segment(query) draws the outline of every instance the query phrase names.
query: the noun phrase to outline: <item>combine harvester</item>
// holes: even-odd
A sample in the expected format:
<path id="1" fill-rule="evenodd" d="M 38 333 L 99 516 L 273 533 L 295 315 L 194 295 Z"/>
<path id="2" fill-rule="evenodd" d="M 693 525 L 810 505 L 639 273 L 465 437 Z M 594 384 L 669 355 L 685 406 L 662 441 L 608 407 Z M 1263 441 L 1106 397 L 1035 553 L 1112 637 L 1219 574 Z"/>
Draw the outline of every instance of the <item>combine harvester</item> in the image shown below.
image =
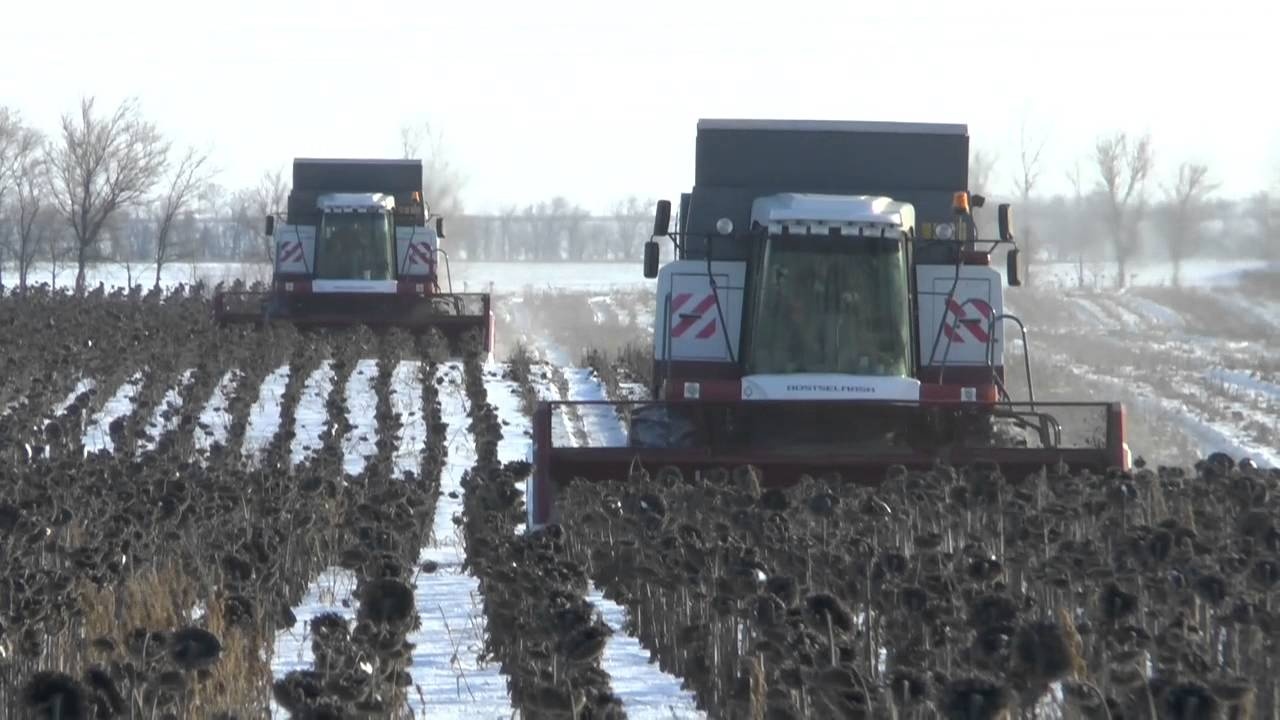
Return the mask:
<path id="1" fill-rule="evenodd" d="M 265 292 L 226 291 L 215 294 L 214 311 L 218 323 L 290 322 L 301 327 L 337 327 L 355 325 L 420 332 L 435 328 L 455 343 L 471 333 L 479 339 L 486 353 L 493 351 L 494 321 L 489 294 L 452 294 L 447 253 L 439 247 L 444 236 L 443 219 L 438 216 L 428 225 L 429 210 L 423 196 L 423 168 L 421 160 L 298 159 L 293 163 L 293 183 L 285 216 L 279 224 L 274 214 L 266 217 L 266 234 L 274 240 L 275 258 L 271 288 Z M 447 289 L 440 287 L 439 258 L 444 257 Z"/>
<path id="2" fill-rule="evenodd" d="M 676 466 L 687 472 L 718 466 L 755 465 L 771 487 L 834 471 L 848 481 L 879 482 L 892 465 L 926 469 L 939 460 L 958 466 L 989 460 L 1013 477 L 1065 462 L 1071 469 L 1129 468 L 1124 409 L 1119 403 L 1036 403 L 1029 359 L 1024 358 L 1028 400 L 1015 402 L 1005 386 L 1004 323 L 1014 323 L 1026 348 L 1025 326 L 1003 310 L 1003 284 L 1020 285 L 1009 205 L 998 207 L 999 239 L 979 240 L 972 210 L 982 207 L 985 199 L 967 192 L 969 139 L 964 125 L 793 121 L 703 120 L 697 126 L 695 187 L 681 198 L 677 232 L 669 232 L 671 203 L 659 202 L 654 235 L 673 239 L 677 259 L 659 269 L 659 242 L 651 237 L 644 250 L 644 276 L 657 279 L 652 401 L 611 403 L 628 430 L 628 447 L 560 447 L 552 439 L 552 418 L 567 402 L 543 402 L 534 413 L 534 466 L 527 495 L 530 528 L 554 521 L 555 484 L 574 479 L 625 478 L 634 467 Z M 992 251 L 1008 245 L 1006 277 L 990 265 Z"/>

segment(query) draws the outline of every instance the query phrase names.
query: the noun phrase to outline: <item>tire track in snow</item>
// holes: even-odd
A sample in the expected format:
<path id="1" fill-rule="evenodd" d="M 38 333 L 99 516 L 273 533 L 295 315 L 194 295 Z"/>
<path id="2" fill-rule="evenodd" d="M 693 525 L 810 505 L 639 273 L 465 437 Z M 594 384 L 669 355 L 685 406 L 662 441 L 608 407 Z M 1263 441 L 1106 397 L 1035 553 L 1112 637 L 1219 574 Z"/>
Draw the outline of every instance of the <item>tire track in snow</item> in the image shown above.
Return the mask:
<path id="1" fill-rule="evenodd" d="M 464 548 L 453 518 L 463 512 L 461 479 L 476 463 L 475 439 L 470 428 L 462 365 L 457 361 L 444 364 L 436 372 L 441 418 L 446 425 L 446 463 L 442 469 L 431 542 L 419 552 L 419 564 L 431 561 L 438 565 L 434 573 L 419 573 L 415 580 L 415 600 L 421 626 L 407 638 L 414 646 L 410 674 L 420 693 L 411 693 L 410 708 L 431 717 L 511 719 L 513 713 L 505 679 L 496 665 L 480 664 L 477 658 L 483 647 L 485 623 L 477 579 L 463 571 Z"/>

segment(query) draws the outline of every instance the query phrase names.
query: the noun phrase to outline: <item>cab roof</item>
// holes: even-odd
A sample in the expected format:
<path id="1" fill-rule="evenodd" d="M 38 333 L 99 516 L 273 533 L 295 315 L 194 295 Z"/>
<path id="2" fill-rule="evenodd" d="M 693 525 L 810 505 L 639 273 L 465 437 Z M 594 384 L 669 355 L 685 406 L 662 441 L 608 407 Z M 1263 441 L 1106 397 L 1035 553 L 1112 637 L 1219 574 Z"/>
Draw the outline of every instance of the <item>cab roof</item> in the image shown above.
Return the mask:
<path id="1" fill-rule="evenodd" d="M 394 196 L 381 193 L 325 193 L 317 196 L 316 203 L 316 208 L 323 212 L 377 212 L 394 210 L 396 206 Z"/>
<path id="2" fill-rule="evenodd" d="M 868 225 L 894 226 L 906 229 L 913 228 L 915 223 L 914 207 L 909 203 L 896 201 L 889 197 L 865 195 L 840 195 L 805 193 L 781 193 L 758 198 L 752 203 L 751 220 L 769 227 L 803 225 Z"/>

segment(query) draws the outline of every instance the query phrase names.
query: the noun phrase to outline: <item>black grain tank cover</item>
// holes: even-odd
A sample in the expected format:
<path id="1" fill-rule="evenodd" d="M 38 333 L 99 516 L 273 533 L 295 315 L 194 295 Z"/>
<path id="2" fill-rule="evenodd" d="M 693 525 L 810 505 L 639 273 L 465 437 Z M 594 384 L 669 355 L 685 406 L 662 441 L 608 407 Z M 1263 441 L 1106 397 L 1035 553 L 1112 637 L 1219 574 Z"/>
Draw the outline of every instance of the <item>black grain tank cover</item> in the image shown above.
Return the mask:
<path id="1" fill-rule="evenodd" d="M 713 233 L 718 218 L 729 217 L 739 231 L 749 228 L 752 202 L 759 197 L 786 192 L 884 196 L 914 204 L 918 223 L 952 221 L 952 193 L 968 188 L 969 140 L 966 125 L 946 124 L 772 120 L 701 120 L 697 126 L 695 184 L 681 218 L 681 230 L 690 234 L 685 243 L 685 258 L 705 258 L 706 240 L 697 236 Z M 712 253 L 718 259 L 745 259 L 750 248 L 724 240 L 716 240 Z"/>
<path id="2" fill-rule="evenodd" d="M 317 195 L 328 193 L 380 193 L 395 195 L 397 207 L 412 205 L 412 192 L 421 193 L 423 188 L 423 165 L 421 159 L 343 159 L 297 158 L 293 164 L 293 179 L 288 211 L 291 218 L 314 215 Z"/>

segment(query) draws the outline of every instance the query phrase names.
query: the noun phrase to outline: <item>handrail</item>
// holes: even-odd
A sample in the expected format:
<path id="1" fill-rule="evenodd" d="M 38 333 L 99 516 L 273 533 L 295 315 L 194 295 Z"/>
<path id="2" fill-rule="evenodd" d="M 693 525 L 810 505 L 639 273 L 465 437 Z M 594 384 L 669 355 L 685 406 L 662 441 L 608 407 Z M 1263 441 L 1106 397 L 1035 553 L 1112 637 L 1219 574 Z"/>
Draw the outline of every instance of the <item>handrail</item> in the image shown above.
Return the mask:
<path id="1" fill-rule="evenodd" d="M 1031 412 L 1037 412 L 1032 373 L 1029 359 L 1030 351 L 1025 325 L 1018 316 L 1008 313 L 1000 313 L 989 319 L 987 331 L 988 337 L 986 351 L 986 365 L 995 378 L 994 363 L 994 328 L 997 321 L 1011 320 L 1019 326 L 1024 352 L 1024 362 L 1028 388 L 1028 393 Z M 1004 387 L 1002 382 L 998 382 L 1001 389 L 1010 404 L 1012 404 L 1012 398 Z"/>

